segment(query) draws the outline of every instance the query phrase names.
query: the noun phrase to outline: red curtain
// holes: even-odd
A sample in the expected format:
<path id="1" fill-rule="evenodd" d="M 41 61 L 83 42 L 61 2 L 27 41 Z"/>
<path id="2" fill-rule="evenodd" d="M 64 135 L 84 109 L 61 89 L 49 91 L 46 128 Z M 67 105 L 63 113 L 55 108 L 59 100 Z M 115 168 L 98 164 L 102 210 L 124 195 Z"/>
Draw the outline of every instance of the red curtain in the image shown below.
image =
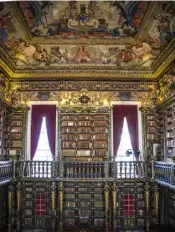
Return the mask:
<path id="1" fill-rule="evenodd" d="M 32 113 L 31 132 L 31 160 L 33 160 L 38 144 L 42 121 L 43 117 L 46 117 L 46 124 L 48 137 L 50 149 L 53 156 L 55 156 L 55 137 L 56 119 L 56 105 L 33 105 L 32 108 Z"/>
<path id="2" fill-rule="evenodd" d="M 48 139 L 51 152 L 54 157 L 55 155 L 55 137 L 56 121 L 56 106 L 54 105 L 49 105 L 45 107 L 46 124 L 47 130 Z"/>
<path id="3" fill-rule="evenodd" d="M 130 136 L 132 148 L 134 152 L 134 153 L 139 151 L 139 147 L 138 134 L 138 116 L 137 105 L 130 105 L 126 106 L 126 119 L 128 124 L 128 128 Z"/>
<path id="4" fill-rule="evenodd" d="M 128 128 L 130 136 L 132 147 L 132 148 L 134 152 L 138 152 L 139 148 L 138 133 L 138 120 L 137 105 L 116 105 L 114 106 L 113 107 L 113 133 L 114 153 L 114 157 L 116 157 L 117 153 L 120 143 L 122 132 L 124 118 L 125 116 L 128 124 Z"/>
<path id="5" fill-rule="evenodd" d="M 38 110 L 38 107 L 40 107 L 35 105 L 33 106 L 32 107 L 32 111 L 31 128 L 31 159 L 32 161 L 36 152 L 37 147 L 39 139 L 39 138 L 41 127 L 43 114 L 41 110 Z"/>
<path id="6" fill-rule="evenodd" d="M 124 117 L 123 106 L 121 105 L 116 105 L 114 106 L 113 107 L 113 146 L 114 144 L 113 148 L 114 152 L 113 156 L 116 157 L 120 143 L 122 133 Z"/>

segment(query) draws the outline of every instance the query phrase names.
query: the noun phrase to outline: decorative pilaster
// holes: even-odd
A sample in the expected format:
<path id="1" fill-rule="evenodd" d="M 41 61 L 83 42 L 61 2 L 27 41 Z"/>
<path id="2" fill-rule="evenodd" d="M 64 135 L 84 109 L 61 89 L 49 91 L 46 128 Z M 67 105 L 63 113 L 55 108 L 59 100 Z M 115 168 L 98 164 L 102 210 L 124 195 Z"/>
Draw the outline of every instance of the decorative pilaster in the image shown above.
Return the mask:
<path id="1" fill-rule="evenodd" d="M 115 181 L 112 186 L 112 195 L 113 209 L 113 230 L 115 231 L 117 223 L 117 218 L 116 220 L 117 214 L 117 209 L 116 211 L 117 205 L 117 195 L 118 191 Z"/>
<path id="2" fill-rule="evenodd" d="M 14 199 L 14 192 L 13 192 L 14 190 L 12 184 L 10 184 L 8 190 L 8 232 L 11 232 L 12 230 L 12 216 L 13 218 L 12 211 Z"/>
<path id="3" fill-rule="evenodd" d="M 145 218 L 146 224 L 145 222 L 146 226 L 146 231 L 151 231 L 149 230 L 150 222 L 150 189 L 149 182 L 146 182 L 145 185 L 145 193 L 144 191 L 145 199 L 145 203 L 146 211 L 145 209 L 146 213 Z"/>
<path id="4" fill-rule="evenodd" d="M 107 183 L 106 182 L 104 187 L 105 201 L 105 224 L 106 232 L 108 232 L 109 226 L 109 184 Z"/>
<path id="5" fill-rule="evenodd" d="M 17 184 L 16 188 L 17 204 L 17 216 L 16 221 L 17 227 L 17 231 L 21 231 L 21 217 L 22 213 L 21 211 L 22 201 L 21 203 L 22 199 L 22 192 L 21 188 L 22 188 L 20 180 Z"/>
<path id="6" fill-rule="evenodd" d="M 52 228 L 52 232 L 55 232 L 56 220 L 56 183 L 54 182 L 52 182 L 51 191 L 51 218 L 52 216 L 51 222 Z"/>
<path id="7" fill-rule="evenodd" d="M 155 222 L 156 226 L 157 226 L 159 222 L 158 217 L 159 219 L 159 189 L 156 183 L 154 183 L 154 187 L 153 191 L 155 192 L 153 192 L 154 198 L 154 203 L 155 217 Z"/>
<path id="8" fill-rule="evenodd" d="M 60 182 L 59 185 L 59 232 L 62 232 L 63 226 L 63 195 L 64 189 L 63 182 Z"/>

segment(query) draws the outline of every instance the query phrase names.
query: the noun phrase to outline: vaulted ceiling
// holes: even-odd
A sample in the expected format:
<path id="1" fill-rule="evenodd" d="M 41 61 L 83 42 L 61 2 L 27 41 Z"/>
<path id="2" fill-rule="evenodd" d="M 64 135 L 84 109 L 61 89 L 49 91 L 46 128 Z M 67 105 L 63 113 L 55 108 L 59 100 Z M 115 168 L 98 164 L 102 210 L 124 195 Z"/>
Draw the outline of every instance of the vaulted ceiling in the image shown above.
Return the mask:
<path id="1" fill-rule="evenodd" d="M 175 44 L 174 40 L 175 34 L 175 2 L 171 2 L 121 1 L 49 1 L 22 1 L 18 2 L 0 2 L 0 66 L 11 78 L 20 79 L 34 79 L 51 80 L 55 79 L 100 80 L 155 80 L 165 73 L 174 61 L 175 55 Z"/>

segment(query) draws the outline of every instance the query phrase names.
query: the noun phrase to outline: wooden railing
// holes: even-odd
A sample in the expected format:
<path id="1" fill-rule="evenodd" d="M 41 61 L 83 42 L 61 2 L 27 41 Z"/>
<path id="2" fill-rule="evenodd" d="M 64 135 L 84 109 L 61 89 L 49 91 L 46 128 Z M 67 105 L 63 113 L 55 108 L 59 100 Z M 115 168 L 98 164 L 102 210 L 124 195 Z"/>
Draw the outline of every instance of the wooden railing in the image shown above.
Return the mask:
<path id="1" fill-rule="evenodd" d="M 97 161 L 89 162 L 68 162 L 46 161 L 19 161 L 15 162 L 9 161 L 2 161 L 0 164 L 0 181 L 4 181 L 5 179 L 16 178 L 65 178 L 63 179 L 72 178 L 102 178 L 115 178 L 119 179 L 152 178 L 171 184 L 175 184 L 175 165 L 172 163 L 158 163 L 138 161 L 125 162 L 115 161 L 95 162 Z"/>
<path id="2" fill-rule="evenodd" d="M 17 175 L 22 177 L 29 178 L 52 178 L 59 177 L 60 175 L 59 167 L 60 168 L 59 162 L 45 161 L 24 161 L 19 163 L 15 166 L 17 167 L 16 170 Z"/>
<path id="3" fill-rule="evenodd" d="M 63 168 L 64 172 L 63 173 L 63 177 L 68 178 L 141 178 L 145 177 L 147 173 L 146 171 L 146 167 L 144 163 L 140 161 L 141 162 L 64 162 L 63 164 Z"/>
<path id="4" fill-rule="evenodd" d="M 155 162 L 154 167 L 154 178 L 159 181 L 172 185 L 175 185 L 175 163 L 161 162 Z"/>
<path id="5" fill-rule="evenodd" d="M 13 170 L 14 172 L 13 163 L 12 161 L 1 161 L 0 164 L 0 184 L 1 184 L 10 180 L 11 180 L 11 179 L 14 175 Z"/>
<path id="6" fill-rule="evenodd" d="M 4 183 L 11 180 L 13 178 L 41 178 L 39 179 L 57 178 L 66 180 L 67 179 L 105 179 L 109 178 L 120 179 L 136 179 L 151 178 L 156 180 L 161 184 L 170 185 L 175 187 L 175 163 L 159 162 L 144 162 L 140 161 L 130 162 L 108 161 L 102 162 L 68 162 L 46 161 L 19 161 L 15 162 L 9 161 L 0 161 L 0 184 Z"/>
<path id="7" fill-rule="evenodd" d="M 146 163 L 141 161 L 137 162 L 138 161 L 132 162 L 118 162 L 114 161 L 96 162 L 97 161 L 89 162 L 61 162 L 61 163 L 54 161 L 22 161 L 16 163 L 14 169 L 15 167 L 15 176 L 23 178 L 118 178 L 118 179 L 122 178 L 126 178 L 130 179 L 133 178 L 137 178 L 152 177 L 152 167 L 153 167 L 152 163 Z"/>

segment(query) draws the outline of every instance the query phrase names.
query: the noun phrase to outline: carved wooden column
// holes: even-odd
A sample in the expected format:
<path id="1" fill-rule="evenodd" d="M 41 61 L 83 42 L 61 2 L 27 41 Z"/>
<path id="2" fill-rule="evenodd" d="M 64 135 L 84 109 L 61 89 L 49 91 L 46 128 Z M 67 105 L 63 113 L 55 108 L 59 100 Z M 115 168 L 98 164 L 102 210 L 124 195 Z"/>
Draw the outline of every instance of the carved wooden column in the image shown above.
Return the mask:
<path id="1" fill-rule="evenodd" d="M 117 210 L 116 212 L 117 204 L 117 195 L 118 191 L 115 181 L 112 186 L 112 199 L 113 203 L 112 201 L 113 205 L 113 228 L 114 232 L 116 229 L 117 221 L 116 216 L 117 218 Z"/>
<path id="2" fill-rule="evenodd" d="M 17 204 L 17 216 L 16 220 L 17 228 L 18 231 L 21 231 L 21 217 L 22 213 L 21 209 L 22 205 L 22 188 L 20 180 L 17 184 L 16 188 Z"/>
<path id="3" fill-rule="evenodd" d="M 12 230 L 12 218 L 13 216 L 12 211 L 14 200 L 14 189 L 12 184 L 10 184 L 8 190 L 8 232 L 11 232 Z"/>
<path id="4" fill-rule="evenodd" d="M 64 189 L 63 182 L 60 182 L 59 185 L 59 230 L 57 231 L 62 232 L 63 228 L 63 197 Z"/>
<path id="5" fill-rule="evenodd" d="M 157 185 L 157 183 L 154 183 L 153 191 L 155 192 L 153 192 L 154 198 L 154 207 L 155 217 L 155 221 L 156 227 L 159 223 L 159 189 Z"/>
<path id="6" fill-rule="evenodd" d="M 144 193 L 145 197 L 145 201 L 146 213 L 145 217 L 146 231 L 151 231 L 149 230 L 150 222 L 150 189 L 149 182 L 146 182 L 145 185 L 145 191 Z"/>
<path id="7" fill-rule="evenodd" d="M 54 182 L 52 182 L 51 191 L 51 218 L 52 216 L 51 222 L 52 228 L 52 232 L 55 232 L 56 220 L 56 183 Z"/>
<path id="8" fill-rule="evenodd" d="M 108 232 L 109 228 L 109 184 L 107 183 L 105 183 L 104 190 L 105 194 L 104 192 L 105 196 L 105 224 L 106 232 Z"/>

